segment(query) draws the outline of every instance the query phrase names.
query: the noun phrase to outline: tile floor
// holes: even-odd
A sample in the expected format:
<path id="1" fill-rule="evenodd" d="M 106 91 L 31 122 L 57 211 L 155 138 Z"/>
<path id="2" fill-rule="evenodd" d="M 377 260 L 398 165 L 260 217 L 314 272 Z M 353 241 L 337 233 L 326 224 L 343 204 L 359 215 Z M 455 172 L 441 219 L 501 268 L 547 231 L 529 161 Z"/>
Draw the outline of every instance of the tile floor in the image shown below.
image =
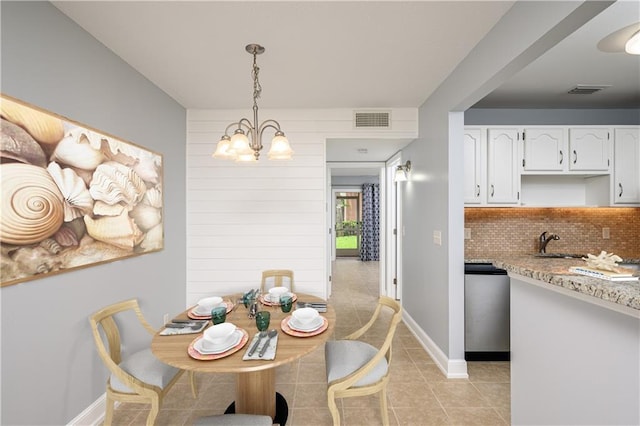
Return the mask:
<path id="1" fill-rule="evenodd" d="M 468 364 L 469 379 L 447 379 L 405 325 L 400 323 L 394 341 L 390 383 L 388 387 L 389 415 L 391 425 L 505 425 L 510 423 L 510 371 L 508 362 L 474 362 Z M 294 363 L 278 368 L 275 388 L 288 400 L 290 412 L 287 426 L 314 426 L 333 425 L 326 401 L 326 382 L 323 347 Z M 363 262 L 353 259 L 339 259 L 334 266 L 333 292 L 330 302 L 334 305 L 337 314 L 336 339 L 346 335 L 366 323 L 374 309 L 378 293 L 378 262 Z M 234 376 L 229 374 L 197 375 L 199 394 L 197 399 L 192 398 L 186 373 L 166 397 L 157 421 L 157 425 L 190 425 L 197 417 L 222 413 L 233 398 Z M 381 423 L 377 396 L 345 399 L 338 403 L 341 413 L 342 424 L 348 426 L 369 426 Z M 145 425 L 148 407 L 141 404 L 123 404 L 115 411 L 114 425 Z"/>

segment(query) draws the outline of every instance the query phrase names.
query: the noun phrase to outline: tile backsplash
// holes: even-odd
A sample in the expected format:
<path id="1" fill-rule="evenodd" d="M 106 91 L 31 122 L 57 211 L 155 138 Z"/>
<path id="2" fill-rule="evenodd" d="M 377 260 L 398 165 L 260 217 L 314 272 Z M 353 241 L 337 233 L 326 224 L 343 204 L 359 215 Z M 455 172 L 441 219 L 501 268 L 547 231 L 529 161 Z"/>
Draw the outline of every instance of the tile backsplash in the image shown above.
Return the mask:
<path id="1" fill-rule="evenodd" d="M 624 258 L 640 258 L 640 208 L 465 208 L 465 228 L 470 228 L 471 238 L 465 241 L 465 258 L 481 258 L 488 253 L 530 254 L 538 252 L 538 243 L 540 234 L 545 231 L 559 235 L 561 239 L 548 242 L 547 252 L 576 253 L 580 254 L 587 253 L 599 254 L 601 250 L 614 253 Z M 609 228 L 610 239 L 603 238 L 603 228 Z"/>

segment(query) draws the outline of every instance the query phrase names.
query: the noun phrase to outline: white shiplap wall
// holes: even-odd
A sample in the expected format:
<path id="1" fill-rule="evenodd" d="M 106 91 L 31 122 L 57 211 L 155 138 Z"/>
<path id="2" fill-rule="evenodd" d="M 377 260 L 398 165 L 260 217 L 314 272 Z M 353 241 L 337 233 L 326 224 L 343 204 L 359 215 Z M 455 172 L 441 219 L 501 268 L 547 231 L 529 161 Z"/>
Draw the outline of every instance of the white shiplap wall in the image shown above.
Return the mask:
<path id="1" fill-rule="evenodd" d="M 325 145 L 326 138 L 417 138 L 417 109 L 408 108 L 392 110 L 392 130 L 354 130 L 352 109 L 308 110 L 260 110 L 262 119 L 273 118 L 279 121 L 295 152 L 292 161 L 271 161 L 266 158 L 272 135 L 270 131 L 265 132 L 263 149 L 260 162 L 247 164 L 214 159 L 210 156 L 226 126 L 242 117 L 250 117 L 250 110 L 188 110 L 187 116 L 187 304 L 195 303 L 201 297 L 239 292 L 259 286 L 262 269 L 294 269 L 296 290 L 327 298 L 326 250 L 328 225 L 327 221 Z"/>

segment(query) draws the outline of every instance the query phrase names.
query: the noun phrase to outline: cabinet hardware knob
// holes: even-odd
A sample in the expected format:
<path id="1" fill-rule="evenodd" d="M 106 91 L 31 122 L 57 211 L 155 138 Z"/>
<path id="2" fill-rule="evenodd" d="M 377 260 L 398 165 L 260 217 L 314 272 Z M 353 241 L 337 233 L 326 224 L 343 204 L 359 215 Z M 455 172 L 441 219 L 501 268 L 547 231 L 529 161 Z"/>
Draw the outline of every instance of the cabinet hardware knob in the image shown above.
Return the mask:
<path id="1" fill-rule="evenodd" d="M 573 150 L 574 160 L 573 159 L 573 164 L 576 164 L 577 162 L 577 154 L 576 150 Z"/>
<path id="2" fill-rule="evenodd" d="M 621 183 L 618 184 L 620 190 L 619 195 L 619 197 L 622 197 L 623 191 L 623 187 Z"/>
<path id="3" fill-rule="evenodd" d="M 559 151 L 560 157 L 559 165 L 560 164 L 564 163 L 563 162 L 563 154 L 562 150 Z"/>

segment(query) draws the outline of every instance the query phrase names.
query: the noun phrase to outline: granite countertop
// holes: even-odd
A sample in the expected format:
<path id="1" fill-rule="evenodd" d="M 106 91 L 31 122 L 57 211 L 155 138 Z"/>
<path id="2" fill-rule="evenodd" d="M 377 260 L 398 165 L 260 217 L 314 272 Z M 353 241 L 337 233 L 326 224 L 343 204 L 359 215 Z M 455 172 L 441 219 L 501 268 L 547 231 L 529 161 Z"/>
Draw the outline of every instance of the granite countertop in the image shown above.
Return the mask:
<path id="1" fill-rule="evenodd" d="M 485 259 L 464 259 L 469 263 L 487 262 L 492 263 L 497 267 L 519 275 L 541 281 L 573 291 L 628 307 L 640 311 L 640 281 L 610 281 L 569 273 L 569 267 L 574 266 L 585 265 L 583 260 L 575 258 L 540 258 L 533 255 L 519 255 L 498 254 L 490 255 Z M 640 263 L 640 259 L 624 259 L 628 263 Z"/>

